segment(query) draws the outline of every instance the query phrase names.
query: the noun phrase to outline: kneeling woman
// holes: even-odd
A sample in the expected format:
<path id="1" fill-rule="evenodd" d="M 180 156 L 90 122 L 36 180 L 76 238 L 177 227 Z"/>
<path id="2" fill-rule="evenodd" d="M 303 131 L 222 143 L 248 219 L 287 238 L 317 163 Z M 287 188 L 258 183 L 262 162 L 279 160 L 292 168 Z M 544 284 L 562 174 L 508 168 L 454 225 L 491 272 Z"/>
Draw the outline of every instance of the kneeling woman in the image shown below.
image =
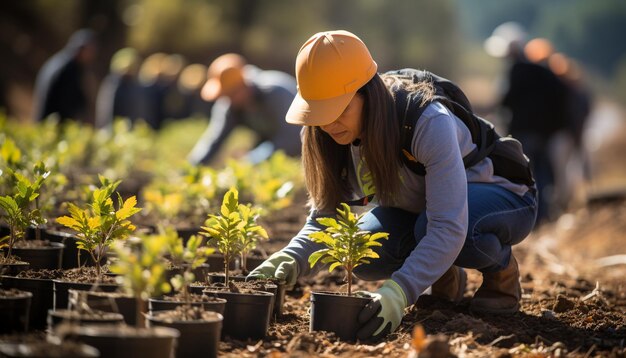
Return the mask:
<path id="1" fill-rule="evenodd" d="M 366 202 L 371 198 L 376 206 L 363 217 L 363 230 L 388 232 L 391 236 L 376 250 L 381 257 L 355 269 L 355 275 L 366 280 L 386 280 L 373 295 L 377 298 L 362 311 L 359 320 L 363 325 L 358 334 L 359 339 L 378 338 L 398 328 L 406 307 L 414 302 L 431 285 L 433 295 L 455 302 L 461 301 L 465 290 L 466 275 L 462 268 L 478 269 L 483 275 L 483 283 L 473 296 L 470 305 L 471 312 L 501 314 L 519 311 L 521 292 L 518 266 L 510 247 L 522 241 L 533 228 L 537 210 L 535 191 L 532 185 L 517 183 L 495 174 L 491 158 L 484 158 L 466 169 L 463 158 L 476 149 L 469 128 L 439 101 L 431 101 L 434 91 L 433 83 L 428 81 L 415 82 L 396 74 L 377 74 L 377 65 L 364 43 L 354 34 L 342 30 L 317 33 L 302 46 L 296 60 L 298 92 L 286 117 L 287 122 L 304 126 L 302 134 L 304 173 L 312 211 L 304 227 L 285 248 L 274 254 L 251 273 L 249 277 L 276 277 L 294 285 L 296 278 L 316 272 L 320 267 L 309 268 L 308 256 L 321 247 L 308 239 L 308 234 L 323 228 L 315 221 L 316 217 L 334 215 L 339 204 L 361 198 Z M 408 154 L 425 167 L 425 175 L 417 174 L 404 165 L 401 157 L 404 128 L 402 114 L 417 111 L 405 111 L 399 104 L 414 104 L 416 95 L 425 106 L 416 123 Z"/>

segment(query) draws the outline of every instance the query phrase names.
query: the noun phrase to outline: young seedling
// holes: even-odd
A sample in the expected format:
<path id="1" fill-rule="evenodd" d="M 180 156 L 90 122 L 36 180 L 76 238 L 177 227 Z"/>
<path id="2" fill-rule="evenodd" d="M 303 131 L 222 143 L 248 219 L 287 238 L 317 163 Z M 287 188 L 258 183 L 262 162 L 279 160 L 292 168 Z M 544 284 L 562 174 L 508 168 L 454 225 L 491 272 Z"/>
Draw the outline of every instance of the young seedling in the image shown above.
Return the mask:
<path id="1" fill-rule="evenodd" d="M 165 281 L 165 268 L 163 262 L 163 255 L 167 246 L 167 241 L 166 236 L 154 235 L 141 238 L 133 238 L 129 240 L 115 240 L 111 245 L 118 258 L 111 267 L 111 272 L 120 275 L 115 278 L 124 288 L 127 293 L 132 295 L 136 299 L 137 314 L 136 319 L 137 327 L 144 327 L 144 315 L 147 311 L 147 300 L 151 297 L 157 296 L 169 292 L 171 288 L 169 284 Z"/>
<path id="2" fill-rule="evenodd" d="M 268 235 L 265 229 L 256 223 L 259 216 L 260 209 L 252 207 L 251 204 L 239 204 L 239 211 L 242 221 L 245 224 L 241 227 L 242 232 L 240 244 L 242 273 L 247 274 L 247 257 L 250 251 L 255 248 L 259 240 L 264 239 L 268 239 Z"/>
<path id="3" fill-rule="evenodd" d="M 124 202 L 118 192 L 118 209 L 116 210 L 111 197 L 121 181 L 112 182 L 105 177 L 100 176 L 101 187 L 96 189 L 92 193 L 88 208 L 82 209 L 72 203 L 69 203 L 69 211 L 71 216 L 64 216 L 57 218 L 57 222 L 77 232 L 77 245 L 79 249 L 87 251 L 95 263 L 98 281 L 101 277 L 101 261 L 105 254 L 107 248 L 116 240 L 125 240 L 136 228 L 128 219 L 142 209 L 135 207 L 137 203 L 135 196 L 130 197 Z"/>
<path id="4" fill-rule="evenodd" d="M 376 240 L 384 239 L 388 239 L 388 233 L 380 232 L 372 234 L 367 231 L 363 231 L 357 226 L 362 216 L 351 212 L 350 207 L 343 202 L 337 210 L 338 215 L 337 219 L 331 218 L 318 218 L 317 221 L 327 227 L 322 231 L 313 232 L 308 235 L 313 242 L 324 244 L 326 248 L 318 250 L 310 255 L 309 262 L 312 268 L 316 263 L 330 264 L 329 269 L 329 273 L 338 267 L 344 267 L 347 273 L 348 291 L 348 296 L 352 295 L 352 273 L 354 268 L 362 264 L 369 264 L 371 259 L 380 257 L 376 252 L 372 250 L 372 246 L 383 246 Z"/>
<path id="5" fill-rule="evenodd" d="M 174 290 L 181 293 L 186 306 L 191 307 L 190 298 L 189 287 L 196 279 L 193 270 L 201 266 L 215 250 L 215 249 L 203 245 L 203 240 L 200 236 L 192 235 L 185 245 L 183 245 L 183 240 L 179 237 L 174 229 L 161 230 L 161 234 L 167 239 L 167 247 L 172 265 L 185 267 L 183 274 L 178 274 L 170 280 Z"/>
<path id="6" fill-rule="evenodd" d="M 33 182 L 21 174 L 16 172 L 10 172 L 15 182 L 15 192 L 11 195 L 0 196 L 0 207 L 4 213 L 3 215 L 10 229 L 10 235 L 6 238 L 0 239 L 0 246 L 7 246 L 6 255 L 3 258 L 4 263 L 9 263 L 13 261 L 12 256 L 12 250 L 15 244 L 20 240 L 24 239 L 26 233 L 26 229 L 31 225 L 39 225 L 45 222 L 39 209 L 35 208 L 31 208 L 32 204 L 38 196 L 42 184 L 50 172 L 40 173 Z"/>
<path id="7" fill-rule="evenodd" d="M 242 219 L 239 210 L 238 195 L 238 191 L 233 188 L 228 191 L 224 196 L 219 215 L 210 214 L 206 222 L 206 226 L 202 226 L 202 230 L 200 234 L 207 237 L 214 242 L 218 249 L 224 255 L 225 279 L 225 284 L 227 288 L 229 284 L 229 266 L 230 260 L 241 252 L 241 245 L 243 233 L 242 229 L 246 223 Z"/>

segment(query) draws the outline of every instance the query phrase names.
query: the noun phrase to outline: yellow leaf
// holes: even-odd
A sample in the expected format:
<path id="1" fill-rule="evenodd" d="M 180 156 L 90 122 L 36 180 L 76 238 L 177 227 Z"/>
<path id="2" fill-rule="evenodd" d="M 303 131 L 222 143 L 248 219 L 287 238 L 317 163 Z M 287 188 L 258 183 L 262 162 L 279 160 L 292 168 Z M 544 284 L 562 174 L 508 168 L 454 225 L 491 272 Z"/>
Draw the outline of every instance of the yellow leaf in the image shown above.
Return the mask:
<path id="1" fill-rule="evenodd" d="M 100 227 L 101 224 L 100 217 L 96 216 L 97 217 L 92 217 L 88 218 L 88 225 L 91 230 L 94 230 Z"/>
<path id="2" fill-rule="evenodd" d="M 76 220 L 70 217 L 66 216 L 61 216 L 63 217 L 57 217 L 56 222 L 60 224 L 78 231 L 79 229 L 80 231 L 81 227 L 80 223 Z"/>

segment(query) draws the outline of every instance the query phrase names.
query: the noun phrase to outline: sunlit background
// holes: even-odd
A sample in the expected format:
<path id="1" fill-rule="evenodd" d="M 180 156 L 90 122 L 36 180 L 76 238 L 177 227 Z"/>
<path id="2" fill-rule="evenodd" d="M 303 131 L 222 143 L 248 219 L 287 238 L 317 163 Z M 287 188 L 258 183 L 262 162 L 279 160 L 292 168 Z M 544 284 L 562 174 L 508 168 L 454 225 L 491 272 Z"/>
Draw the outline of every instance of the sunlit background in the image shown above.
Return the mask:
<path id="1" fill-rule="evenodd" d="M 626 3 L 620 0 L 443 0 L 439 1 L 329 0 L 293 0 L 289 1 L 243 0 L 28 0 L 0 2 L 0 104 L 10 116 L 24 120 L 30 119 L 33 85 L 37 72 L 46 59 L 63 47 L 71 33 L 80 28 L 91 28 L 97 32 L 100 46 L 92 91 L 96 91 L 98 82 L 106 75 L 112 54 L 118 49 L 128 46 L 136 48 L 144 58 L 157 52 L 182 54 L 186 63 L 207 64 L 218 55 L 227 51 L 241 52 L 253 63 L 265 69 L 278 69 L 293 73 L 293 62 L 300 45 L 314 32 L 331 29 L 347 29 L 357 34 L 367 43 L 381 70 L 405 67 L 424 68 L 469 85 L 469 94 L 475 101 L 489 103 L 493 98 L 497 79 L 502 70 L 502 60 L 489 56 L 484 50 L 482 44 L 496 26 L 506 21 L 516 21 L 526 28 L 530 37 L 544 37 L 553 42 L 556 50 L 579 61 L 584 68 L 589 84 L 597 95 L 622 102 L 626 101 L 626 41 L 622 38 L 626 30 Z"/>

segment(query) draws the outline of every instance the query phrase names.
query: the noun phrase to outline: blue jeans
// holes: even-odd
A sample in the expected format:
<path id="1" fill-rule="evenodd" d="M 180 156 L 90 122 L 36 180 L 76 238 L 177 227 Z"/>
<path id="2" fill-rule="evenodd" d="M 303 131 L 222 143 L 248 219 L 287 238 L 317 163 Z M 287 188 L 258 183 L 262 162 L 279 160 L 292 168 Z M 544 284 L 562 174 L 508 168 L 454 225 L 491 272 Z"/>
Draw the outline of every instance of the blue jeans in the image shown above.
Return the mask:
<path id="1" fill-rule="evenodd" d="M 468 231 L 463 248 L 453 264 L 461 267 L 475 269 L 485 273 L 499 271 L 507 266 L 511 256 L 511 246 L 521 242 L 533 229 L 537 213 L 537 196 L 530 192 L 522 197 L 499 186 L 491 184 L 471 183 L 468 186 L 468 202 L 469 220 Z M 376 207 L 363 216 L 361 228 L 373 232 L 385 231 L 390 234 L 388 240 L 380 240 L 383 246 L 372 248 L 381 256 L 370 264 L 364 264 L 357 267 L 353 273 L 364 280 L 380 280 L 388 278 L 401 267 L 405 260 L 426 234 L 427 220 L 426 215 L 415 214 L 401 209 L 388 207 Z M 308 222 L 298 236 L 303 236 L 322 227 L 310 217 Z"/>

